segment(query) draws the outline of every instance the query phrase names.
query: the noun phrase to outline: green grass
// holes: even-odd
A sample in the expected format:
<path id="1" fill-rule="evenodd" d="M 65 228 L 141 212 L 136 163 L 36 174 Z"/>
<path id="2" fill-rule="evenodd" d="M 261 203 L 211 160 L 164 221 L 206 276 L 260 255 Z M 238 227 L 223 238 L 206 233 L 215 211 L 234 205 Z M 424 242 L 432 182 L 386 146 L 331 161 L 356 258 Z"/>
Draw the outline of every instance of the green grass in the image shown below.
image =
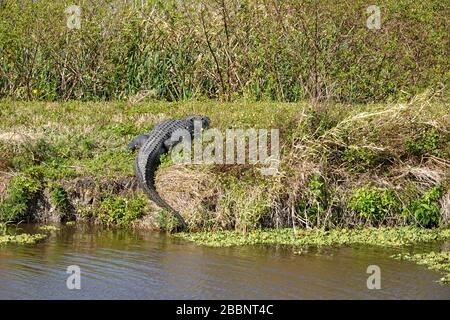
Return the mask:
<path id="1" fill-rule="evenodd" d="M 23 144 L 0 140 L 0 150 L 11 158 L 15 168 L 21 171 L 34 171 L 55 180 L 83 176 L 109 177 L 134 175 L 131 164 L 134 159 L 134 155 L 126 151 L 125 147 L 132 138 L 143 132 L 147 132 L 158 122 L 168 117 L 179 117 L 192 113 L 208 114 L 217 128 L 240 127 L 252 127 L 257 117 L 259 127 L 283 127 L 282 124 L 288 123 L 301 105 L 279 104 L 249 104 L 245 103 L 235 104 L 222 104 L 211 102 L 200 103 L 196 102 L 184 103 L 158 103 L 135 105 L 116 103 L 81 103 L 71 102 L 62 104 L 14 102 L 1 102 L 1 114 L 0 129 L 2 133 L 15 132 L 25 135 Z"/>

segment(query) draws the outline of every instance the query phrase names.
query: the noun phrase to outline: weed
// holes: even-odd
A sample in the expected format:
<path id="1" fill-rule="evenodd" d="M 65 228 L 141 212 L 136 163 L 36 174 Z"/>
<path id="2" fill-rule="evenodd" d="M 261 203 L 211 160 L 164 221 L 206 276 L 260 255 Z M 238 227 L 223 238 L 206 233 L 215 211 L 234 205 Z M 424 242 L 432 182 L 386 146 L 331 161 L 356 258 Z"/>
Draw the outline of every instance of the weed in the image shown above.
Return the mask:
<path id="1" fill-rule="evenodd" d="M 39 226 L 39 230 L 44 231 L 51 232 L 57 231 L 61 230 L 57 227 L 52 225 L 42 225 L 44 226 Z"/>
<path id="2" fill-rule="evenodd" d="M 351 145 L 344 150 L 342 154 L 342 159 L 350 170 L 357 172 L 363 172 L 369 168 L 376 166 L 379 162 L 379 157 L 377 152 L 372 149 L 365 147 L 360 147 Z"/>
<path id="3" fill-rule="evenodd" d="M 436 155 L 440 155 L 441 137 L 438 131 L 434 128 L 429 128 L 420 130 L 416 137 L 406 140 L 405 145 L 407 152 L 417 156 L 422 156 L 426 154 Z"/>
<path id="4" fill-rule="evenodd" d="M 123 197 L 119 195 L 112 195 L 114 196 L 109 196 L 102 199 L 100 204 L 96 211 L 95 216 L 103 223 L 109 225 L 115 225 L 123 227 L 127 227 L 145 214 L 147 210 L 147 201 L 144 197 L 140 196 L 129 199 Z"/>
<path id="5" fill-rule="evenodd" d="M 378 188 L 362 187 L 354 191 L 351 196 L 348 203 L 348 207 L 356 213 L 360 217 L 376 223 L 382 221 L 389 213 L 395 213 L 400 211 L 400 204 L 393 191 L 388 189 Z"/>
<path id="6" fill-rule="evenodd" d="M 390 21 L 395 19 L 397 28 L 405 31 L 400 42 L 396 32 L 383 32 L 382 36 L 367 33 L 363 7 L 366 3 L 360 0 L 343 4 L 329 1 L 292 0 L 279 8 L 277 0 L 270 0 L 263 6 L 253 0 L 236 5 L 231 1 L 210 2 L 200 10 L 195 2 L 179 4 L 174 1 L 150 1 L 144 6 L 124 5 L 109 11 L 106 1 L 81 2 L 84 10 L 91 13 L 87 22 L 76 32 L 67 28 L 64 19 L 64 0 L 48 3 L 1 0 L 0 23 L 0 95 L 29 100 L 104 100 L 108 99 L 138 101 L 157 99 L 172 101 L 177 100 L 212 98 L 227 100 L 244 98 L 249 101 L 275 100 L 296 102 L 307 99 L 322 100 L 330 99 L 346 102 L 405 100 L 429 88 L 434 88 L 438 93 L 448 81 L 447 14 L 442 4 L 425 5 L 419 1 L 408 1 L 408 9 L 398 14 L 398 0 L 387 0 L 382 3 L 388 30 Z M 119 135 L 127 134 L 129 129 L 115 129 Z M 171 26 L 161 28 L 160 21 L 169 21 Z M 298 32 L 297 21 L 301 21 L 302 32 Z M 43 30 L 48 30 L 45 37 L 41 36 Z M 279 17 L 283 17 L 283 23 L 280 27 Z"/>
<path id="7" fill-rule="evenodd" d="M 65 215 L 67 214 L 71 207 L 70 200 L 69 200 L 67 191 L 64 188 L 60 187 L 56 187 L 51 191 L 50 195 L 50 199 L 53 204 L 60 213 L 60 214 Z"/>
<path id="8" fill-rule="evenodd" d="M 429 269 L 434 270 L 440 271 L 445 274 L 438 282 L 445 284 L 450 284 L 450 252 L 442 252 L 432 252 L 421 254 L 416 254 L 412 255 L 408 254 L 398 254 L 391 257 L 401 260 L 413 261 L 420 265 L 426 265 Z"/>
<path id="9" fill-rule="evenodd" d="M 189 233 L 182 233 L 176 234 L 176 236 L 203 245 L 215 247 L 226 247 L 242 245 L 288 245 L 298 247 L 319 246 L 333 246 L 358 244 L 380 246 L 396 247 L 425 242 L 450 239 L 450 229 L 426 229 L 408 226 L 404 227 L 387 228 L 389 227 L 352 229 L 335 229 L 327 231 L 320 229 L 308 229 L 310 230 L 299 229 L 295 231 L 291 229 L 257 229 L 245 234 L 235 231 L 224 231 Z"/>
<path id="10" fill-rule="evenodd" d="M 419 199 L 413 200 L 408 208 L 404 212 L 407 216 L 412 215 L 411 222 L 417 225 L 424 227 L 434 227 L 438 225 L 440 221 L 440 210 L 439 201 L 442 196 L 444 192 L 444 187 L 441 185 L 437 185 L 432 188 L 424 193 Z"/>
<path id="11" fill-rule="evenodd" d="M 41 187 L 40 182 L 31 178 L 23 176 L 17 176 L 12 179 L 9 185 L 7 197 L 0 203 L 0 221 L 7 221 L 18 222 L 27 218 L 27 215 Z"/>
<path id="12" fill-rule="evenodd" d="M 323 178 L 320 174 L 316 173 L 310 177 L 305 194 L 305 198 L 300 201 L 298 205 L 297 210 L 301 215 L 304 215 L 304 219 L 306 227 L 310 227 L 314 226 L 321 227 L 321 219 L 325 210 L 327 206 L 327 195 L 326 191 L 325 182 Z"/>
<path id="13" fill-rule="evenodd" d="M 32 234 L 32 235 L 23 233 L 25 234 L 13 235 L 6 235 L 0 236 L 0 245 L 9 243 L 25 245 L 23 244 L 35 244 L 35 243 L 44 239 L 48 236 L 44 234 Z"/>
<path id="14" fill-rule="evenodd" d="M 162 209 L 158 211 L 157 218 L 157 223 L 160 229 L 167 232 L 173 232 L 177 227 L 179 223 L 177 219 L 171 212 L 166 209 Z"/>
<path id="15" fill-rule="evenodd" d="M 231 178 L 227 183 L 227 188 L 226 192 L 218 201 L 217 207 L 218 213 L 222 220 L 221 224 L 223 227 L 227 226 L 244 233 L 259 227 L 263 219 L 270 211 L 269 199 L 268 194 L 265 190 L 264 185 L 257 185 L 253 182 L 248 182 Z"/>

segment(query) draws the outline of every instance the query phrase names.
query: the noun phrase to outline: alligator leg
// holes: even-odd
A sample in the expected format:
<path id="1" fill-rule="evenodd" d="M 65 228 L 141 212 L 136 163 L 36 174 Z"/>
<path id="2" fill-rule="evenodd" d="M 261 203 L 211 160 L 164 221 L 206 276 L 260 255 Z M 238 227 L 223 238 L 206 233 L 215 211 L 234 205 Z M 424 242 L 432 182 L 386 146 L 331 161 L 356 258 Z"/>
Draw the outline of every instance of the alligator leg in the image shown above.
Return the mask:
<path id="1" fill-rule="evenodd" d="M 128 150 L 133 151 L 142 146 L 149 137 L 149 135 L 147 134 L 141 134 L 133 139 L 128 145 L 127 148 Z"/>

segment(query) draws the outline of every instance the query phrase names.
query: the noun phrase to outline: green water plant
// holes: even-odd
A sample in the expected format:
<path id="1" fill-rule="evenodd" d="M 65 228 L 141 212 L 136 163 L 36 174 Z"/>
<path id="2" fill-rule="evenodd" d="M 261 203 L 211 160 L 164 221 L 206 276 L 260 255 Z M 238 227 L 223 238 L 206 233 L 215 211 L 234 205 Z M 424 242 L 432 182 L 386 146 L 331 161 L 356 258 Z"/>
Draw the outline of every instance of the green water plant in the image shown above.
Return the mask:
<path id="1" fill-rule="evenodd" d="M 426 266 L 428 269 L 435 270 L 442 272 L 445 275 L 439 279 L 439 282 L 445 284 L 450 284 L 450 252 L 446 251 L 440 252 L 433 252 L 417 254 L 401 254 L 393 255 L 392 257 L 400 260 L 404 260 L 416 262 L 417 264 Z"/>
<path id="2" fill-rule="evenodd" d="M 34 244 L 48 237 L 44 234 L 29 234 L 23 233 L 25 234 L 13 235 L 0 235 L 0 245 L 5 244 L 11 243 L 14 244 Z"/>
<path id="3" fill-rule="evenodd" d="M 181 233 L 175 234 L 175 236 L 202 245 L 214 247 L 225 247 L 247 245 L 286 245 L 298 247 L 320 246 L 363 245 L 368 245 L 394 247 L 404 246 L 418 243 L 450 239 L 450 229 L 429 229 L 408 226 L 404 227 L 388 227 L 353 229 L 333 229 L 329 230 L 317 229 L 262 229 L 254 230 L 246 234 L 235 231 L 202 232 L 196 233 Z"/>
<path id="4" fill-rule="evenodd" d="M 41 225 L 43 226 L 39 226 L 39 230 L 44 231 L 51 232 L 57 231 L 61 230 L 57 227 L 52 225 Z"/>

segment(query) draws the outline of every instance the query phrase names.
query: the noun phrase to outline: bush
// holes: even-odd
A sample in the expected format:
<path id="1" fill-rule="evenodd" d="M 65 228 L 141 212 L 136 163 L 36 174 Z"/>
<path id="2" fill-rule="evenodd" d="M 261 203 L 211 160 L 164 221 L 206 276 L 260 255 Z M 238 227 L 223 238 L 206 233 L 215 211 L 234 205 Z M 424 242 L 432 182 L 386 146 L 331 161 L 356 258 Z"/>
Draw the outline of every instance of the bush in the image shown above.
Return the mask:
<path id="1" fill-rule="evenodd" d="M 385 218 L 389 214 L 398 212 L 400 208 L 399 202 L 392 190 L 381 188 L 376 188 L 364 187 L 355 190 L 351 196 L 348 203 L 348 207 L 356 213 L 360 217 L 373 222 L 379 222 Z"/>
<path id="2" fill-rule="evenodd" d="M 297 211 L 301 214 L 305 213 L 305 223 L 307 227 L 315 226 L 320 227 L 321 223 L 325 223 L 328 221 L 321 221 L 322 216 L 327 206 L 327 194 L 325 186 L 325 182 L 323 178 L 320 174 L 314 174 L 310 177 L 305 194 L 305 198 L 300 201 L 297 207 Z"/>
<path id="3" fill-rule="evenodd" d="M 362 172 L 376 165 L 380 162 L 378 154 L 372 149 L 355 146 L 350 146 L 344 150 L 342 154 L 342 160 L 344 161 L 351 171 Z"/>
<path id="4" fill-rule="evenodd" d="M 7 196 L 0 204 L 0 221 L 5 222 L 9 221 L 12 222 L 18 222 L 24 219 L 28 218 L 28 214 L 33 203 L 41 186 L 39 181 L 28 177 L 19 176 L 12 179 L 8 188 Z"/>
<path id="5" fill-rule="evenodd" d="M 254 185 L 254 183 L 247 182 L 240 180 L 230 179 L 226 192 L 218 201 L 218 209 L 222 227 L 232 227 L 236 230 L 244 233 L 259 228 L 263 219 L 270 211 L 270 203 L 267 190 L 266 192 L 263 186 Z"/>
<path id="6" fill-rule="evenodd" d="M 127 199 L 119 195 L 115 195 L 113 196 L 109 196 L 103 199 L 96 211 L 97 218 L 103 223 L 109 225 L 116 225 L 124 227 L 130 226 L 135 221 L 143 216 L 146 212 L 147 206 L 147 202 L 145 198 L 141 196 L 135 197 L 131 199 Z"/>
<path id="7" fill-rule="evenodd" d="M 177 227 L 179 223 L 177 219 L 171 212 L 166 209 L 162 209 L 158 211 L 157 220 L 157 224 L 161 230 L 165 231 L 170 232 L 174 231 Z"/>
<path id="8" fill-rule="evenodd" d="M 410 153 L 417 156 L 421 156 L 427 154 L 436 155 L 440 156 L 440 150 L 443 145 L 441 136 L 438 131 L 434 128 L 429 128 L 425 129 L 419 130 L 417 136 L 412 139 L 409 139 L 405 142 L 406 150 Z"/>
<path id="9" fill-rule="evenodd" d="M 440 221 L 440 211 L 439 200 L 442 196 L 444 192 L 444 188 L 442 185 L 438 185 L 425 192 L 420 199 L 413 201 L 412 202 L 408 210 L 412 215 L 413 219 L 412 223 L 424 227 L 434 227 L 438 225 Z"/>
<path id="10" fill-rule="evenodd" d="M 60 187 L 56 187 L 51 191 L 50 195 L 50 199 L 53 204 L 56 208 L 62 215 L 66 215 L 70 209 L 71 207 L 67 192 L 64 188 Z"/>

